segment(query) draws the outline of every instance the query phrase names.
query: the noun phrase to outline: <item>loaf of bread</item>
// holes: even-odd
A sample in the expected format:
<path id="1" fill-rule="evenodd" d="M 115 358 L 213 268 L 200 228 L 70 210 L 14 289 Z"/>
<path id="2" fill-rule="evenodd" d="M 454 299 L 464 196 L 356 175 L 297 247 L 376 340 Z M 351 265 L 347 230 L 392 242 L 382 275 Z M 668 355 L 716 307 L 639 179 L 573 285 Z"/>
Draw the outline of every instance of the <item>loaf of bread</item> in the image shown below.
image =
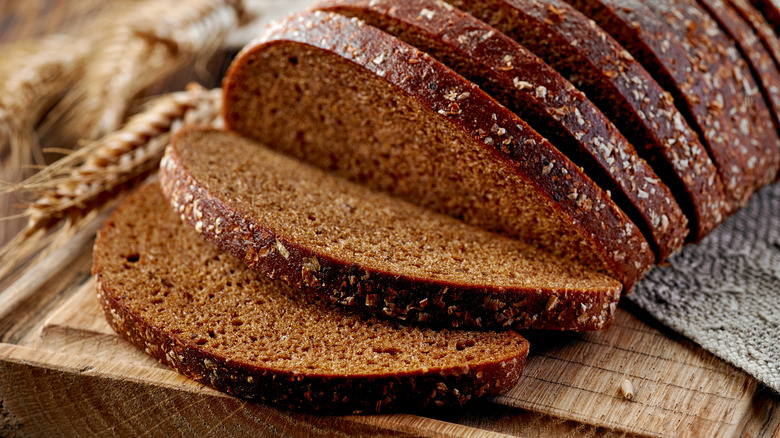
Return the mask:
<path id="1" fill-rule="evenodd" d="M 751 25 L 761 42 L 771 55 L 776 64 L 780 67 L 780 42 L 769 21 L 747 0 L 728 0 L 729 4 L 734 7 L 737 12 Z"/>
<path id="2" fill-rule="evenodd" d="M 774 29 L 775 33 L 780 33 L 780 3 L 776 0 L 749 0 L 763 15 L 768 21 Z"/>
<path id="3" fill-rule="evenodd" d="M 159 182 L 132 195 L 109 219 L 96 240 L 93 270 L 107 320 L 121 336 L 181 373 L 230 394 L 287 408 L 323 413 L 380 412 L 461 406 L 478 397 L 502 393 L 517 383 L 530 347 L 513 329 L 598 330 L 610 326 L 621 292 L 629 292 L 647 269 L 679 249 L 685 239 L 697 242 L 779 172 L 780 156 L 780 42 L 765 18 L 773 19 L 774 0 L 750 0 L 768 15 L 764 17 L 746 0 L 321 0 L 312 10 L 278 21 L 238 55 L 224 82 L 224 118 L 229 131 L 188 127 L 175 136 L 162 161 Z"/>
<path id="4" fill-rule="evenodd" d="M 417 49 L 357 20 L 330 13 L 316 12 L 291 16 L 270 29 L 237 57 L 224 80 L 226 126 L 273 148 L 347 178 L 476 225 L 531 243 L 560 257 L 574 260 L 595 270 L 613 275 L 629 290 L 655 260 L 643 234 L 608 195 L 562 153 L 517 116 L 474 85 Z"/>
<path id="5" fill-rule="evenodd" d="M 775 155 L 764 153 L 763 148 L 776 148 L 777 136 L 762 97 L 746 93 L 738 76 L 756 90 L 750 72 L 745 72 L 745 61 L 728 57 L 729 42 L 716 33 L 715 24 L 708 22 L 698 9 L 695 21 L 685 15 L 694 13 L 688 6 L 696 2 L 644 2 L 637 0 L 576 0 L 576 4 L 625 47 L 674 97 L 678 107 L 706 145 L 723 181 L 729 214 L 742 207 L 752 193 L 763 184 L 772 165 L 769 159 Z M 706 32 L 700 30 L 706 25 L 711 29 Z M 688 26 L 689 22 L 696 22 L 697 26 Z M 739 56 L 735 49 L 733 55 Z"/>
<path id="6" fill-rule="evenodd" d="M 622 285 L 613 279 L 530 246 L 478 228 L 350 182 L 286 156 L 274 152 L 237 134 L 224 131 L 189 129 L 178 134 L 167 151 L 160 169 L 160 183 L 174 210 L 198 232 L 252 268 L 303 291 L 393 317 L 439 325 L 474 328 L 524 328 L 562 330 L 598 330 L 610 325 Z"/>
<path id="7" fill-rule="evenodd" d="M 155 184 L 141 189 L 118 208 L 99 233 L 94 250 L 94 273 L 98 286 L 98 297 L 110 325 L 124 338 L 180 373 L 229 394 L 286 408 L 321 413 L 370 413 L 458 407 L 478 397 L 499 394 L 516 385 L 528 354 L 528 343 L 514 331 L 493 332 L 419 328 L 371 316 L 308 296 L 248 269 L 243 263 L 200 238 L 196 231 L 180 222 Z"/>
<path id="8" fill-rule="evenodd" d="M 687 42 L 684 47 L 699 69 L 696 73 L 705 78 L 712 78 L 712 86 L 722 91 L 725 104 L 722 110 L 734 123 L 737 141 L 729 143 L 730 152 L 739 160 L 737 164 L 743 169 L 742 177 L 753 183 L 753 192 L 774 180 L 780 161 L 780 140 L 765 98 L 761 94 L 756 79 L 751 72 L 746 59 L 740 54 L 735 41 L 727 36 L 715 20 L 694 0 L 661 0 L 648 3 L 662 18 L 674 32 L 687 31 Z M 743 195 L 740 209 L 746 202 L 750 195 Z M 709 107 L 710 113 L 718 112 Z"/>

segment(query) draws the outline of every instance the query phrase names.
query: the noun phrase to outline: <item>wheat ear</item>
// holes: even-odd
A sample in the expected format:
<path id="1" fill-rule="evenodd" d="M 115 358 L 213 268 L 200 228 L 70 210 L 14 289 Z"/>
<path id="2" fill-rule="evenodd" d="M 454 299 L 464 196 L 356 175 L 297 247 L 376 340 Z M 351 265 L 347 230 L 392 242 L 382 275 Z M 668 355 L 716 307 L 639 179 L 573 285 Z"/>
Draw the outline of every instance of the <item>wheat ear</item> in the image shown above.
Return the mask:
<path id="1" fill-rule="evenodd" d="M 38 40 L 17 42 L 3 46 L 0 52 L 0 164 L 0 180 L 19 182 L 33 173 L 34 165 L 43 165 L 43 158 L 35 129 L 46 111 L 71 87 L 82 70 L 89 45 L 88 41 L 63 35 L 54 35 Z M 0 199 L 0 217 L 11 216 L 20 200 L 12 196 L 5 196 Z M 4 242 L 24 224 L 17 221 L 0 228 L 0 242 Z"/>
<path id="2" fill-rule="evenodd" d="M 4 179 L 13 179 L 8 176 L 29 172 L 30 165 L 35 161 L 42 165 L 42 160 L 34 129 L 44 113 L 75 81 L 76 77 L 80 74 L 89 45 L 88 41 L 63 35 L 53 35 L 43 39 L 16 43 L 3 47 L 0 56 L 0 156 L 10 173 L 4 173 Z"/>
<path id="3" fill-rule="evenodd" d="M 27 232 L 43 227 L 66 216 L 91 209 L 95 201 L 112 193 L 122 184 L 156 167 L 170 138 L 183 125 L 201 125 L 220 126 L 221 89 L 207 90 L 197 84 L 191 84 L 186 91 L 168 94 L 151 101 L 147 110 L 132 117 L 123 128 L 99 140 L 85 146 L 45 169 L 26 181 L 19 188 L 37 193 L 37 199 L 28 209 L 29 220 Z"/>
<path id="4" fill-rule="evenodd" d="M 182 2 L 168 0 L 144 3 L 121 17 L 94 48 L 92 57 L 83 77 L 53 111 L 47 127 L 60 126 L 62 131 L 57 134 L 68 144 L 74 144 L 80 138 L 96 139 L 119 128 L 126 115 L 131 101 L 145 89 L 157 83 L 172 73 L 196 61 L 207 59 L 220 47 L 229 32 L 236 27 L 243 9 L 240 0 L 197 0 Z"/>
<path id="5" fill-rule="evenodd" d="M 25 191 L 33 193 L 37 199 L 28 208 L 25 214 L 29 217 L 26 230 L 0 249 L 0 278 L 43 248 L 48 241 L 59 240 L 55 237 L 43 239 L 47 232 L 65 220 L 65 224 L 58 229 L 60 235 L 72 232 L 72 228 L 84 217 L 97 211 L 110 200 L 115 198 L 134 183 L 147 176 L 157 167 L 171 136 L 185 125 L 195 125 L 221 127 L 221 89 L 208 90 L 196 84 L 190 84 L 186 91 L 166 94 L 149 102 L 148 109 L 130 118 L 123 128 L 87 145 L 49 166 L 20 184 L 1 183 L 0 193 Z M 38 241 L 42 244 L 29 244 L 16 248 L 22 242 Z"/>

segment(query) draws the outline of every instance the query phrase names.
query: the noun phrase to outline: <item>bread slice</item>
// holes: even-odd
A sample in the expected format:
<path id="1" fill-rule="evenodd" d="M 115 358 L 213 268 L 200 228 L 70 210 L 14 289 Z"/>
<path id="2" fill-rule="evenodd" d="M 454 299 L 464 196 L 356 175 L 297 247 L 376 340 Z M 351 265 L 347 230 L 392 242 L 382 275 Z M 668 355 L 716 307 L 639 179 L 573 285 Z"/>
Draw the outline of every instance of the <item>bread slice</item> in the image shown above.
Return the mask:
<path id="1" fill-rule="evenodd" d="M 659 0 L 647 3 L 668 25 L 672 32 L 681 35 L 687 32 L 687 44 L 683 44 L 690 58 L 694 59 L 699 75 L 692 75 L 707 79 L 712 78 L 711 87 L 723 94 L 725 105 L 720 111 L 709 106 L 710 112 L 727 114 L 729 119 L 733 121 L 734 130 L 727 143 L 730 162 L 736 163 L 742 171 L 736 178 L 742 177 L 741 181 L 753 184 L 745 189 L 739 207 L 743 207 L 752 193 L 775 179 L 780 165 L 780 137 L 773 123 L 771 114 L 746 61 L 742 56 L 735 42 L 725 34 L 716 21 L 694 0 Z M 702 100 L 703 96 L 696 95 L 694 99 Z"/>
<path id="2" fill-rule="evenodd" d="M 316 9 L 358 18 L 397 37 L 434 57 L 480 87 L 527 122 L 533 128 L 563 152 L 603 189 L 611 192 L 612 198 L 642 231 L 660 261 L 681 247 L 687 234 L 687 221 L 668 188 L 605 116 L 578 90 L 544 62 L 511 39 L 475 18 L 445 3 L 432 0 L 413 0 L 402 2 L 394 0 L 326 0 L 314 5 Z"/>
<path id="3" fill-rule="evenodd" d="M 748 61 L 748 65 L 765 100 L 772 115 L 772 120 L 776 131 L 780 126 L 780 71 L 770 52 L 761 40 L 753 27 L 728 0 L 699 0 L 701 4 L 721 26 L 721 27 L 735 43 L 744 59 Z"/>
<path id="4" fill-rule="evenodd" d="M 515 332 L 435 330 L 410 326 L 368 315 L 308 296 L 246 268 L 239 260 L 218 250 L 178 219 L 155 184 L 141 189 L 118 208 L 99 233 L 94 250 L 94 273 L 98 286 L 98 296 L 108 321 L 117 333 L 158 360 L 190 378 L 236 396 L 296 410 L 329 413 L 408 411 L 439 407 L 457 407 L 480 396 L 499 394 L 516 385 L 528 354 L 528 343 Z"/>
<path id="5" fill-rule="evenodd" d="M 646 159 L 672 190 L 688 218 L 691 227 L 690 240 L 697 241 L 724 219 L 727 211 L 722 184 L 716 168 L 694 132 L 674 105 L 672 98 L 617 42 L 571 6 L 561 0 L 550 0 L 543 2 L 531 0 L 446 0 L 450 3 L 485 21 L 526 47 L 554 68 L 587 95 Z"/>
<path id="6" fill-rule="evenodd" d="M 729 0 L 729 4 L 734 7 L 741 16 L 752 26 L 760 40 L 772 56 L 775 63 L 780 70 L 780 41 L 771 24 L 748 0 Z"/>
<path id="7" fill-rule="evenodd" d="M 318 12 L 294 15 L 272 27 L 236 58 L 224 82 L 226 126 L 279 150 L 360 183 L 509 236 L 516 237 L 558 255 L 616 277 L 629 289 L 653 263 L 654 256 L 641 232 L 614 203 L 584 172 L 519 118 L 475 86 L 425 54 L 395 38 L 357 20 L 334 14 Z"/>
<path id="8" fill-rule="evenodd" d="M 683 10 L 676 8 L 665 18 L 657 12 L 661 5 L 637 0 L 573 0 L 574 4 L 615 38 L 673 95 L 678 108 L 707 145 L 709 153 L 718 168 L 725 189 L 729 214 L 743 205 L 755 190 L 763 176 L 759 176 L 760 170 L 767 161 L 754 142 L 764 137 L 766 124 L 771 122 L 767 113 L 767 120 L 755 120 L 755 126 L 750 126 L 748 108 L 736 101 L 739 97 L 733 81 L 733 69 L 744 65 L 730 65 L 731 61 L 725 61 L 718 55 L 709 51 L 703 44 L 717 44 L 700 37 L 694 26 L 690 26 L 691 32 L 678 19 Z M 672 6 L 666 3 L 666 10 Z"/>
<path id="9" fill-rule="evenodd" d="M 231 131 L 187 130 L 176 136 L 161 164 L 160 179 L 163 192 L 183 219 L 204 236 L 251 267 L 303 291 L 398 318 L 440 325 L 474 328 L 523 328 L 565 330 L 594 330 L 609 326 L 621 288 L 617 281 L 534 248 L 356 184 L 266 148 Z"/>
<path id="10" fill-rule="evenodd" d="M 769 22 L 751 3 L 746 0 L 729 0 L 729 2 L 747 22 L 749 22 L 764 46 L 772 56 L 776 66 L 780 71 L 780 40 Z M 780 170 L 776 179 L 780 181 Z"/>

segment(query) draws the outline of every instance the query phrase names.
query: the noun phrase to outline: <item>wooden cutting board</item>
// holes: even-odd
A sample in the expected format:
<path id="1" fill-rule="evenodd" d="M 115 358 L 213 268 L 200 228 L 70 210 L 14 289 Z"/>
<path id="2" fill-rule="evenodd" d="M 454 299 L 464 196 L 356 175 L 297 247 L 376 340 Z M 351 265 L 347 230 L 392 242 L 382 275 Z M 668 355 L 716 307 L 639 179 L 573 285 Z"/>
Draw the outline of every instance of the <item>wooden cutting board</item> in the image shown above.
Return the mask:
<path id="1" fill-rule="evenodd" d="M 106 215 L 82 225 L 74 238 L 42 261 L 28 267 L 25 274 L 9 285 L 0 281 L 0 436 L 84 436 L 88 435 L 155 436 L 185 435 L 192 436 L 348 436 L 412 436 L 485 437 L 509 435 L 532 436 L 608 436 L 613 435 L 730 437 L 780 435 L 780 397 L 759 385 L 755 380 L 658 324 L 635 308 L 621 307 L 611 330 L 586 334 L 528 333 L 533 348 L 522 380 L 509 394 L 479 402 L 464 410 L 378 416 L 321 417 L 285 411 L 232 398 L 181 376 L 154 361 L 113 333 L 103 318 L 96 299 L 91 273 L 91 248 L 96 230 Z M 101 1 L 59 2 L 48 0 L 0 1 L 0 43 L 74 25 Z M 632 383 L 635 394 L 630 402 L 621 395 L 620 385 L 626 379 Z"/>
<path id="2" fill-rule="evenodd" d="M 527 334 L 533 347 L 521 382 L 507 394 L 481 402 L 461 411 L 369 416 L 321 417 L 289 412 L 239 400 L 196 383 L 164 367 L 116 335 L 105 322 L 95 296 L 95 285 L 91 275 L 91 245 L 104 215 L 88 223 L 72 240 L 30 270 L 0 294 L 0 435 L 53 436 L 115 435 L 128 436 L 210 435 L 237 436 L 250 434 L 270 436 L 287 435 L 471 436 L 526 435 L 538 436 L 634 434 L 649 436 L 769 436 L 780 433 L 780 398 L 763 388 L 752 378 L 686 340 L 665 330 L 637 310 L 620 307 L 614 326 L 606 331 L 582 334 L 548 333 Z M 634 385 L 634 400 L 624 399 L 619 387 L 626 378 Z"/>

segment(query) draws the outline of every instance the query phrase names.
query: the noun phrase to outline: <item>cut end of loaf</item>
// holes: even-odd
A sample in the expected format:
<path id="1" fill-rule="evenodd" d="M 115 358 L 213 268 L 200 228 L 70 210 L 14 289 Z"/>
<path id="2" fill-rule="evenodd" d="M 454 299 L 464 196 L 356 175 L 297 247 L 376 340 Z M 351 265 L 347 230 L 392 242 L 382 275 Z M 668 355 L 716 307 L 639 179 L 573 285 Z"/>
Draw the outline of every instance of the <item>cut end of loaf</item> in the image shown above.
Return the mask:
<path id="1" fill-rule="evenodd" d="M 480 396 L 502 393 L 517 383 L 528 351 L 528 343 L 514 332 L 475 332 L 418 328 L 363 313 L 308 296 L 247 269 L 243 263 L 206 242 L 194 230 L 181 223 L 160 192 L 159 186 L 153 185 L 140 190 L 119 207 L 100 232 L 94 250 L 94 270 L 98 284 L 98 295 L 109 323 L 123 337 L 167 365 L 192 378 L 230 394 L 291 409 L 328 413 L 408 411 L 429 408 L 460 406 Z"/>

